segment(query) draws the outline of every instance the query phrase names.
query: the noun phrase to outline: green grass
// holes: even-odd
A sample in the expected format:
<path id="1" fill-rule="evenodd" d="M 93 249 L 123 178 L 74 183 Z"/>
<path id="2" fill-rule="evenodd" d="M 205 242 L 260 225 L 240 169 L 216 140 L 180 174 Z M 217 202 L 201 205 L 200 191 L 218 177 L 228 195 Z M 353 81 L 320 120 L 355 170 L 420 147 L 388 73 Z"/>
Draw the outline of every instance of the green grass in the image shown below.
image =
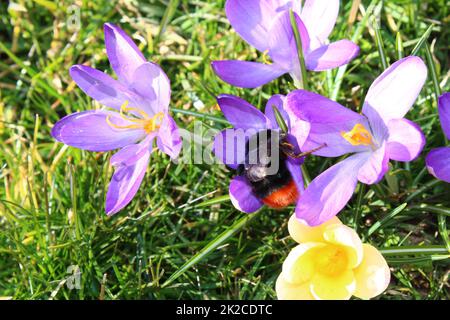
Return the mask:
<path id="1" fill-rule="evenodd" d="M 71 65 L 83 62 L 112 74 L 104 51 L 102 25 L 107 21 L 120 24 L 139 44 L 146 57 L 162 65 L 172 81 L 172 105 L 177 123 L 182 127 L 191 129 L 194 118 L 204 119 L 206 125 L 219 129 L 227 125 L 215 107 L 214 95 L 222 93 L 237 94 L 261 108 L 272 94 L 289 92 L 293 87 L 288 76 L 256 90 L 237 89 L 223 83 L 213 73 L 209 65 L 212 59 L 262 59 L 231 30 L 223 10 L 224 1 L 168 0 L 132 1 L 74 1 L 81 6 L 81 29 L 75 32 L 67 27 L 68 9 L 73 1 L 64 1 L 56 6 L 44 0 L 23 0 L 23 11 L 7 10 L 7 1 L 0 4 L 0 296 L 18 299 L 275 299 L 274 282 L 280 271 L 282 262 L 294 244 L 287 232 L 287 220 L 294 210 L 275 211 L 266 209 L 249 217 L 235 210 L 226 198 L 229 180 L 233 174 L 223 166 L 174 164 L 159 152 L 154 154 L 145 179 L 135 199 L 127 208 L 110 219 L 104 213 L 104 197 L 112 171 L 108 164 L 111 153 L 90 153 L 66 147 L 50 138 L 50 129 L 58 119 L 69 113 L 95 108 L 95 104 L 74 85 L 67 72 Z M 407 117 L 420 125 L 429 140 L 420 158 L 409 164 L 392 163 L 390 174 L 378 186 L 359 188 L 339 217 L 347 224 L 356 228 L 363 239 L 382 249 L 392 268 L 392 282 L 380 299 L 448 299 L 449 247 L 447 219 L 450 214 L 449 185 L 434 179 L 424 168 L 424 157 L 430 149 L 446 143 L 437 118 L 436 93 L 449 90 L 449 9 L 446 0 L 418 0 L 376 1 L 362 1 L 360 12 L 350 10 L 356 1 L 343 1 L 338 22 L 331 39 L 350 38 L 357 41 L 362 50 L 360 56 L 346 67 L 331 72 L 308 74 L 309 89 L 333 98 L 358 111 L 366 91 L 385 66 L 414 51 L 429 64 L 430 76 L 414 108 Z M 67 267 L 78 264 L 82 274 L 80 290 L 70 290 L 66 285 Z M 306 162 L 309 173 L 313 178 L 337 160 L 312 157 Z M 370 9 L 376 19 L 360 14 Z M 196 101 L 203 101 L 204 108 L 193 107 Z"/>

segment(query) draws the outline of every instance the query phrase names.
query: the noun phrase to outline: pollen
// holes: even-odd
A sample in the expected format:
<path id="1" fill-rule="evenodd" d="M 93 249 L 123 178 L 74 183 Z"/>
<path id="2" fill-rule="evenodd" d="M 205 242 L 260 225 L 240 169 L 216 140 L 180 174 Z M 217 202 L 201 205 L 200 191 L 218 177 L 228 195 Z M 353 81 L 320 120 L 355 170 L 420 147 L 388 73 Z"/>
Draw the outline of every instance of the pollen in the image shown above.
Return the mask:
<path id="1" fill-rule="evenodd" d="M 340 274 L 348 268 L 348 261 L 347 252 L 338 246 L 329 245 L 319 250 L 315 259 L 315 265 L 318 271 L 323 274 L 329 276 L 336 276 Z"/>
<path id="2" fill-rule="evenodd" d="M 354 126 L 352 130 L 347 132 L 341 132 L 342 137 L 351 144 L 355 146 L 362 145 L 369 146 L 373 146 L 373 141 L 371 133 L 361 124 L 360 125 L 359 123 Z"/>
<path id="3" fill-rule="evenodd" d="M 128 107 L 128 101 L 124 101 L 126 102 L 121 106 L 120 111 L 120 117 L 125 120 L 134 123 L 129 125 L 119 125 L 112 123 L 110 115 L 106 119 L 107 124 L 111 127 L 115 129 L 143 129 L 148 134 L 153 132 L 160 128 L 164 116 L 164 112 L 160 112 L 151 117 L 147 113 L 140 109 L 131 107 Z M 138 118 L 126 115 L 126 113 L 134 112 L 142 117 Z"/>

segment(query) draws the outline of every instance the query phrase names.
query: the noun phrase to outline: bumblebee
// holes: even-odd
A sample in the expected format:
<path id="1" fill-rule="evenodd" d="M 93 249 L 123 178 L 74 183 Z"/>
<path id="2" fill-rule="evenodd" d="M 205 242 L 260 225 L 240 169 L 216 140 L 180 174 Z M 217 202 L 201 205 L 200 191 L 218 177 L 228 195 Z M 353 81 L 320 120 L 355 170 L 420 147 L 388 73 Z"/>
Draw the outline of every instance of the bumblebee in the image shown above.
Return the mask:
<path id="1" fill-rule="evenodd" d="M 252 188 L 254 194 L 266 205 L 272 208 L 279 209 L 283 208 L 297 202 L 300 195 L 296 184 L 287 166 L 288 157 L 299 158 L 304 154 L 295 155 L 294 148 L 287 140 L 287 135 L 274 130 L 263 130 L 252 136 L 247 142 L 245 148 L 245 159 L 244 163 L 240 164 L 237 169 L 237 174 L 247 179 Z"/>

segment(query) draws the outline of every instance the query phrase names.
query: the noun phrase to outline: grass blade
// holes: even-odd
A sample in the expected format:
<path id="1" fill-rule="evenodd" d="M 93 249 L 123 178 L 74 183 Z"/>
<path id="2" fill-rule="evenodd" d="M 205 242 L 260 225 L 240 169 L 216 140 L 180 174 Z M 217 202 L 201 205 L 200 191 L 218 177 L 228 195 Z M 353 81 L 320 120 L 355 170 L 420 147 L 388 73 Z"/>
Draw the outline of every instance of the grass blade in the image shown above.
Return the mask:
<path id="1" fill-rule="evenodd" d="M 436 71 L 436 67 L 429 47 L 428 44 L 425 44 L 426 59 L 428 64 L 433 84 L 434 93 L 435 93 L 436 100 L 437 102 L 441 94 L 441 90 L 439 84 L 438 76 Z"/>
<path id="2" fill-rule="evenodd" d="M 241 218 L 234 224 L 221 234 L 211 241 L 200 251 L 189 260 L 176 272 L 170 276 L 168 280 L 162 284 L 162 288 L 166 287 L 182 275 L 190 268 L 200 261 L 206 258 L 210 253 L 216 249 L 225 242 L 236 233 L 242 229 L 245 225 L 254 219 L 259 215 L 259 212 L 251 215 L 246 215 Z"/>
<path id="3" fill-rule="evenodd" d="M 424 44 L 427 40 L 431 33 L 434 26 L 433 24 L 428 27 L 428 28 L 419 40 L 419 41 L 414 48 L 411 53 L 412 56 L 416 56 Z"/>
<path id="4" fill-rule="evenodd" d="M 231 125 L 230 124 L 226 119 L 206 114 L 198 112 L 187 110 L 175 108 L 171 108 L 171 110 L 175 113 L 191 116 L 201 119 L 205 120 L 209 120 L 214 122 L 223 124 L 227 125 Z"/>
<path id="5" fill-rule="evenodd" d="M 429 246 L 406 246 L 390 248 L 382 249 L 378 250 L 386 257 L 391 256 L 416 255 L 427 255 L 442 254 L 446 254 L 449 252 L 445 246 L 439 246 L 431 245 Z"/>
<path id="6" fill-rule="evenodd" d="M 371 235 L 383 225 L 387 222 L 392 219 L 406 208 L 407 204 L 408 203 L 403 203 L 403 204 L 394 209 L 394 210 L 385 217 L 382 219 L 378 221 L 370 228 L 368 232 L 368 236 L 370 236 Z"/>
<path id="7" fill-rule="evenodd" d="M 294 33 L 294 37 L 296 42 L 298 57 L 300 65 L 301 71 L 301 76 L 299 80 L 302 82 L 298 84 L 299 89 L 303 89 L 308 90 L 307 79 L 307 74 L 304 56 L 303 49 L 302 41 L 298 27 L 295 15 L 292 9 L 290 11 L 290 15 L 291 25 Z"/>
<path id="8" fill-rule="evenodd" d="M 160 26 L 158 33 L 158 34 L 155 40 L 155 44 L 158 43 L 175 13 L 179 3 L 179 0 L 171 0 L 166 9 L 163 17 L 161 21 Z"/>
<path id="9" fill-rule="evenodd" d="M 374 21 L 375 38 L 378 51 L 383 69 L 384 70 L 386 70 L 388 68 L 388 64 L 386 56 L 386 54 L 382 37 L 380 28 L 376 21 Z"/>
<path id="10" fill-rule="evenodd" d="M 402 37 L 400 32 L 397 32 L 396 37 L 396 45 L 397 59 L 400 60 L 404 57 L 404 49 Z"/>
<path id="11" fill-rule="evenodd" d="M 364 16 L 361 21 L 358 25 L 351 39 L 354 43 L 358 43 L 359 40 L 368 22 L 368 20 L 376 6 L 379 0 L 372 0 L 368 7 Z M 338 96 L 343 80 L 345 74 L 348 67 L 348 64 L 339 68 L 335 80 L 334 88 L 331 97 L 332 100 L 336 100 Z"/>
<path id="12" fill-rule="evenodd" d="M 204 201 L 197 205 L 196 206 L 197 208 L 202 207 L 206 207 L 221 203 L 227 202 L 230 201 L 230 196 L 228 195 L 222 195 L 224 196 L 217 197 Z"/>

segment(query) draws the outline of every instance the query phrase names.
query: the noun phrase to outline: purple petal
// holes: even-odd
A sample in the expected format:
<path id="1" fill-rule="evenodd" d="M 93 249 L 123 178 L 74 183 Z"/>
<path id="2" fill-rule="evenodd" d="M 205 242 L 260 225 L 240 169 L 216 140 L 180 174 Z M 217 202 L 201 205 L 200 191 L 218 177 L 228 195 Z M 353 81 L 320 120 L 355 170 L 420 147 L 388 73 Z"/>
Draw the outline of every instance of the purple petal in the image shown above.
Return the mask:
<path id="1" fill-rule="evenodd" d="M 269 1 L 259 1 L 237 0 L 227 0 L 225 6 L 225 10 L 227 17 L 235 31 L 246 41 L 251 45 L 260 51 L 263 52 L 269 48 L 268 43 L 268 31 L 273 20 L 273 17 L 275 13 L 271 4 Z"/>
<path id="2" fill-rule="evenodd" d="M 445 93 L 439 98 L 438 109 L 442 128 L 448 140 L 449 138 L 450 140 L 450 93 Z"/>
<path id="3" fill-rule="evenodd" d="M 233 60 L 226 60 L 222 61 L 212 61 L 212 67 L 215 73 L 224 81 L 234 86 L 245 88 L 255 88 L 263 85 L 277 78 L 286 73 L 287 72 L 274 64 L 270 65 L 256 62 Z"/>
<path id="4" fill-rule="evenodd" d="M 357 184 L 357 176 L 358 170 L 366 160 L 366 157 L 360 154 L 356 154 L 344 160 L 333 166 L 315 178 L 300 197 L 295 212 L 297 218 L 304 221 L 311 226 L 317 226 L 327 221 L 339 213 L 345 206 L 352 196 Z"/>
<path id="5" fill-rule="evenodd" d="M 134 143 L 139 140 L 145 137 L 145 131 L 141 129 L 117 129 L 110 126 L 107 122 L 107 118 L 110 117 L 110 122 L 119 126 L 127 126 L 134 123 L 124 120 L 117 112 L 100 111 L 86 111 L 69 115 L 58 121 L 52 129 L 52 136 L 57 140 L 67 145 L 85 150 L 101 152 L 121 148 Z"/>
<path id="6" fill-rule="evenodd" d="M 140 96 L 144 97 L 149 106 L 145 111 L 151 116 L 159 112 L 167 113 L 170 101 L 171 92 L 170 81 L 162 69 L 157 65 L 147 61 L 136 69 L 133 75 L 133 80 L 129 88 L 135 90 Z"/>
<path id="7" fill-rule="evenodd" d="M 265 114 L 267 118 L 268 118 L 271 125 L 270 128 L 275 129 L 279 129 L 279 126 L 274 113 L 273 106 L 275 106 L 280 112 L 288 128 L 290 128 L 290 124 L 289 117 L 285 110 L 284 109 L 284 102 L 286 97 L 283 95 L 278 94 L 273 96 L 268 100 L 268 101 L 265 108 Z"/>
<path id="8" fill-rule="evenodd" d="M 300 74 L 300 67 L 296 42 L 290 19 L 290 15 L 289 11 L 285 11 L 277 16 L 270 30 L 269 39 L 270 44 L 269 55 L 273 59 L 274 63 L 289 71 L 299 78 Z M 302 42 L 303 52 L 306 54 L 309 50 L 309 35 L 301 19 L 300 19 L 296 13 L 295 15 Z"/>
<path id="9" fill-rule="evenodd" d="M 299 193 L 301 198 L 301 194 L 305 191 L 303 178 L 301 170 L 301 161 L 299 164 L 299 159 L 295 159 L 289 158 L 286 162 L 287 167 L 292 176 L 293 179 L 297 187 Z"/>
<path id="10" fill-rule="evenodd" d="M 272 1 L 267 1 L 272 5 L 274 12 L 275 12 L 279 13 L 288 10 L 292 9 L 295 13 L 300 14 L 301 10 L 301 1 L 295 0 L 270 0 Z"/>
<path id="11" fill-rule="evenodd" d="M 388 169 L 389 158 L 386 149 L 386 145 L 384 142 L 383 145 L 374 152 L 366 153 L 361 154 L 361 158 L 362 157 L 366 156 L 367 160 L 365 162 L 361 167 L 358 172 L 358 176 L 357 177 L 360 182 L 370 185 L 375 184 L 381 181 Z"/>
<path id="12" fill-rule="evenodd" d="M 132 92 L 126 87 L 106 74 L 90 67 L 81 65 L 75 65 L 70 68 L 70 74 L 72 78 L 77 84 L 87 95 L 96 100 L 105 106 L 119 110 L 125 102 L 129 100 L 130 106 L 145 109 L 146 104 L 139 96 Z"/>
<path id="13" fill-rule="evenodd" d="M 168 115 L 165 115 L 162 122 L 161 126 L 158 132 L 157 145 L 160 150 L 170 156 L 173 160 L 177 158 L 181 150 L 182 146 L 182 142 L 178 127 L 176 123 L 172 117 Z"/>
<path id="14" fill-rule="evenodd" d="M 387 151 L 389 158 L 398 161 L 405 161 L 403 162 L 411 161 L 417 158 L 421 152 L 426 142 L 424 134 L 418 125 L 406 119 L 393 119 L 388 123 L 389 135 L 387 147 Z"/>
<path id="15" fill-rule="evenodd" d="M 381 143 L 387 140 L 389 136 L 389 132 L 387 124 L 381 116 L 378 111 L 370 106 L 366 105 L 365 108 L 365 112 L 364 114 L 370 123 L 370 126 L 371 132 L 373 136 L 374 141 Z"/>
<path id="16" fill-rule="evenodd" d="M 115 25 L 107 22 L 104 26 L 105 42 L 106 49 L 109 60 L 112 67 L 121 82 L 127 85 L 132 84 L 134 79 L 134 74 L 137 68 L 147 61 L 136 45 L 126 33 L 122 29 Z"/>
<path id="17" fill-rule="evenodd" d="M 215 136 L 214 140 L 213 151 L 217 159 L 222 163 L 234 169 L 237 169 L 238 165 L 244 163 L 245 159 L 245 148 L 248 135 L 243 129 L 225 129 Z"/>
<path id="18" fill-rule="evenodd" d="M 317 94 L 303 90 L 295 90 L 288 95 L 285 105 L 285 108 L 291 120 L 292 128 L 292 132 L 295 136 L 296 125 L 293 122 L 299 119 L 299 134 L 304 134 L 308 129 L 305 121 L 309 126 L 309 136 L 303 144 L 299 143 L 302 147 L 302 151 L 308 151 L 326 144 L 326 146 L 313 154 L 328 157 L 335 157 L 343 155 L 347 153 L 358 152 L 368 150 L 367 146 L 353 146 L 342 137 L 342 132 L 349 132 L 358 122 L 368 128 L 366 118 L 352 111 L 329 99 Z"/>
<path id="19" fill-rule="evenodd" d="M 231 124 L 234 128 L 239 129 L 265 129 L 270 127 L 270 122 L 268 118 L 259 110 L 246 101 L 238 97 L 231 95 L 227 95 L 223 94 L 223 95 L 218 96 L 217 101 L 225 117 Z"/>
<path id="20" fill-rule="evenodd" d="M 433 149 L 426 158 L 426 164 L 429 172 L 437 178 L 446 182 L 450 184 L 450 147 L 443 147 L 441 148 Z"/>
<path id="21" fill-rule="evenodd" d="M 143 179 L 148 165 L 151 152 L 145 144 L 141 146 L 146 150 L 142 152 L 136 152 L 141 156 L 137 160 L 135 157 L 130 164 L 126 164 L 118 165 L 112 178 L 109 186 L 106 198 L 106 206 L 105 208 L 107 215 L 112 215 L 118 212 L 131 202 L 131 201 L 136 194 Z"/>
<path id="22" fill-rule="evenodd" d="M 330 44 L 322 46 L 309 53 L 305 58 L 306 66 L 308 70 L 317 71 L 322 71 L 332 69 L 339 67 L 348 63 L 356 57 L 359 53 L 359 47 L 351 41 L 347 40 L 341 40 Z"/>
<path id="23" fill-rule="evenodd" d="M 253 213 L 260 209 L 264 205 L 253 193 L 251 188 L 246 179 L 240 176 L 237 176 L 231 181 L 229 189 L 230 199 L 237 210 L 247 213 Z"/>
<path id="24" fill-rule="evenodd" d="M 301 17 L 311 37 L 311 47 L 314 49 L 322 45 L 328 38 L 335 25 L 339 10 L 339 0 L 306 0 L 301 11 Z"/>
<path id="25" fill-rule="evenodd" d="M 390 67 L 379 77 L 375 81 L 370 88 L 367 94 L 363 109 L 363 114 L 366 114 L 366 109 L 369 107 L 375 109 L 387 125 L 391 119 L 398 119 L 403 118 L 413 105 L 419 94 L 427 78 L 427 68 L 423 61 L 419 57 L 411 56 L 396 62 Z"/>
<path id="26" fill-rule="evenodd" d="M 115 167 L 124 166 L 129 166 L 133 165 L 138 161 L 144 156 L 145 152 L 147 152 L 151 146 L 154 138 L 157 134 L 151 134 L 146 137 L 141 143 L 129 145 L 121 149 L 112 156 L 110 160 L 110 164 Z"/>

